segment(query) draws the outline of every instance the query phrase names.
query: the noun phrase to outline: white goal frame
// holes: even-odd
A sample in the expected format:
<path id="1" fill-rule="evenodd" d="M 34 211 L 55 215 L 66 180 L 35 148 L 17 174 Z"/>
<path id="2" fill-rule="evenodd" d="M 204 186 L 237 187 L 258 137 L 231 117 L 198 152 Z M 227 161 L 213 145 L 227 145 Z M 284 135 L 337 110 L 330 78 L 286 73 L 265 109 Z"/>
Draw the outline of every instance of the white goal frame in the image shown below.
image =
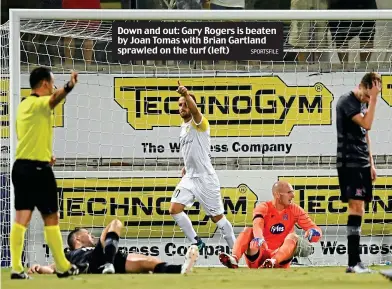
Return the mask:
<path id="1" fill-rule="evenodd" d="M 66 9 L 62 10 L 50 9 L 46 10 L 10 9 L 10 13 L 9 30 L 10 34 L 9 49 L 9 75 L 10 79 L 9 94 L 9 128 L 10 150 L 10 169 L 15 160 L 16 145 L 17 141 L 16 134 L 16 114 L 18 105 L 20 101 L 21 75 L 21 59 L 20 55 L 21 47 L 20 35 L 21 31 L 21 19 L 27 19 L 71 20 L 77 19 L 90 20 L 189 20 L 199 21 L 201 20 L 226 21 L 272 21 L 295 20 L 386 20 L 392 20 L 392 10 L 290 10 L 186 10 L 116 10 L 118 9 L 100 10 L 74 10 Z M 15 211 L 12 205 L 14 201 L 14 187 L 10 184 L 11 222 L 15 219 Z M 77 172 L 63 171 L 59 175 L 66 176 L 75 176 Z M 94 176 L 107 174 L 101 171 L 94 173 Z M 127 175 L 127 173 L 117 172 L 114 175 Z M 306 49 L 310 52 L 321 50 L 315 49 Z M 376 49 L 368 49 L 365 51 L 380 51 Z M 108 175 L 113 176 L 113 172 L 107 172 Z M 89 175 L 89 172 L 83 171 L 83 174 Z M 344 51 L 355 51 L 350 49 L 344 49 Z M 312 173 L 317 174 L 317 169 Z"/>
<path id="2" fill-rule="evenodd" d="M 100 9 L 86 10 L 81 9 L 63 10 L 53 9 L 43 10 L 39 9 L 35 10 L 25 9 L 10 9 L 10 17 L 9 26 L 10 32 L 9 55 L 10 62 L 9 67 L 10 77 L 9 98 L 10 142 L 10 162 L 12 165 L 15 159 L 16 143 L 16 138 L 15 125 L 17 107 L 20 99 L 19 95 L 20 91 L 20 77 L 21 73 L 20 64 L 20 52 L 21 48 L 20 35 L 20 19 L 48 19 L 53 20 L 58 19 L 112 20 L 184 20 L 184 15 L 186 15 L 186 20 L 249 21 L 253 20 L 264 21 L 303 20 L 340 20 L 344 19 L 351 20 L 385 20 L 392 19 L 392 10 L 281 10 L 270 10 L 266 11 L 256 10 L 190 10 L 185 13 L 184 10 L 126 10 L 110 9 L 104 10 Z M 14 193 L 13 185 L 11 188 L 11 204 L 13 203 Z M 15 216 L 15 212 L 11 208 L 11 221 Z"/>

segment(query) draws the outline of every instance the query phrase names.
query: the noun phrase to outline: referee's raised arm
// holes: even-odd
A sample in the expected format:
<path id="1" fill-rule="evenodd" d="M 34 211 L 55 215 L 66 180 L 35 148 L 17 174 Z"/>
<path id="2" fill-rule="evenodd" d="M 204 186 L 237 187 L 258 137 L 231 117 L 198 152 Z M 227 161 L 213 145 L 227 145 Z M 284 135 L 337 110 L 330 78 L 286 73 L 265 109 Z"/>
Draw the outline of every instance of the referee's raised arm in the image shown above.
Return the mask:
<path id="1" fill-rule="evenodd" d="M 77 82 L 77 78 L 78 76 L 77 72 L 74 72 L 74 70 L 71 74 L 71 79 L 65 84 L 63 88 L 57 89 L 52 95 L 49 101 L 49 104 L 51 108 L 52 109 L 58 105 L 67 95 L 67 94 L 71 92 Z"/>

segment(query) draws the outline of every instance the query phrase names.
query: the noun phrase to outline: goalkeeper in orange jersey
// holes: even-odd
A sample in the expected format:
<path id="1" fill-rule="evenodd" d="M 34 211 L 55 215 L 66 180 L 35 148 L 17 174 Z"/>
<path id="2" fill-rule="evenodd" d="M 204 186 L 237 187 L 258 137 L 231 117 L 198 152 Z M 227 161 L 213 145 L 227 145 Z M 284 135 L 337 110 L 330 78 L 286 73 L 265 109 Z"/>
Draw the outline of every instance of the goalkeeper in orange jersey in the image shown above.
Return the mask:
<path id="1" fill-rule="evenodd" d="M 239 235 L 233 247 L 232 255 L 221 253 L 218 257 L 224 266 L 235 269 L 238 268 L 238 263 L 241 257 L 245 254 L 246 262 L 249 268 L 288 268 L 294 256 L 306 257 L 313 253 L 313 248 L 310 242 L 317 242 L 320 240 L 322 233 L 319 227 L 312 221 L 307 213 L 299 206 L 293 203 L 294 195 L 293 187 L 289 183 L 282 181 L 278 181 L 273 186 L 272 190 L 274 199 L 271 201 L 261 203 L 254 209 L 253 216 L 253 227 L 246 228 Z M 306 231 L 305 238 L 300 237 L 294 233 L 294 228 L 295 224 L 299 225 L 302 229 Z"/>

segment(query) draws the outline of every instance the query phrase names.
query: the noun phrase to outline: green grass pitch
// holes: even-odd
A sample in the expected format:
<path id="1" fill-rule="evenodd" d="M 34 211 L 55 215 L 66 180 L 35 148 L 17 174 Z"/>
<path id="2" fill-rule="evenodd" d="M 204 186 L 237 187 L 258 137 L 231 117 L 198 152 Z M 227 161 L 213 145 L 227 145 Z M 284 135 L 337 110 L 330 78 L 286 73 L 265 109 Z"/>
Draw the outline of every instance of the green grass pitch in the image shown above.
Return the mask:
<path id="1" fill-rule="evenodd" d="M 138 275 L 81 275 L 66 279 L 59 279 L 54 275 L 33 275 L 34 280 L 9 280 L 9 269 L 2 270 L 2 288 L 29 289 L 122 289 L 128 288 L 133 289 L 171 289 L 175 288 L 180 289 L 257 289 L 267 288 L 298 289 L 321 289 L 325 288 L 338 289 L 375 289 L 392 288 L 392 283 L 378 273 L 370 274 L 346 274 L 343 267 L 328 267 L 306 268 L 302 267 L 286 269 L 260 270 L 241 268 L 235 271 L 223 268 L 195 268 L 191 274 L 183 276 L 177 275 L 142 274 Z M 377 270 L 387 267 L 372 267 Z"/>

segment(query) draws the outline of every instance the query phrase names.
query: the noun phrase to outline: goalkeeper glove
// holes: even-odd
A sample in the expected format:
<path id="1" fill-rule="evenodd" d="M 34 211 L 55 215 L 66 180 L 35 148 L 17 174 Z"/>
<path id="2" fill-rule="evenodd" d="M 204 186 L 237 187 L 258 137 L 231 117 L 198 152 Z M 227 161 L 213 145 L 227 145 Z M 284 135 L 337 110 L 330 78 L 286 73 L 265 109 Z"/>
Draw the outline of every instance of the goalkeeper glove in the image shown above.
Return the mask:
<path id="1" fill-rule="evenodd" d="M 262 238 L 255 238 L 251 241 L 250 246 L 252 248 L 260 248 L 260 247 L 265 250 L 269 248 L 268 247 L 264 239 Z"/>
<path id="2" fill-rule="evenodd" d="M 318 242 L 321 236 L 320 232 L 317 230 L 313 228 L 311 229 L 310 229 L 306 232 L 305 237 L 310 242 Z"/>

